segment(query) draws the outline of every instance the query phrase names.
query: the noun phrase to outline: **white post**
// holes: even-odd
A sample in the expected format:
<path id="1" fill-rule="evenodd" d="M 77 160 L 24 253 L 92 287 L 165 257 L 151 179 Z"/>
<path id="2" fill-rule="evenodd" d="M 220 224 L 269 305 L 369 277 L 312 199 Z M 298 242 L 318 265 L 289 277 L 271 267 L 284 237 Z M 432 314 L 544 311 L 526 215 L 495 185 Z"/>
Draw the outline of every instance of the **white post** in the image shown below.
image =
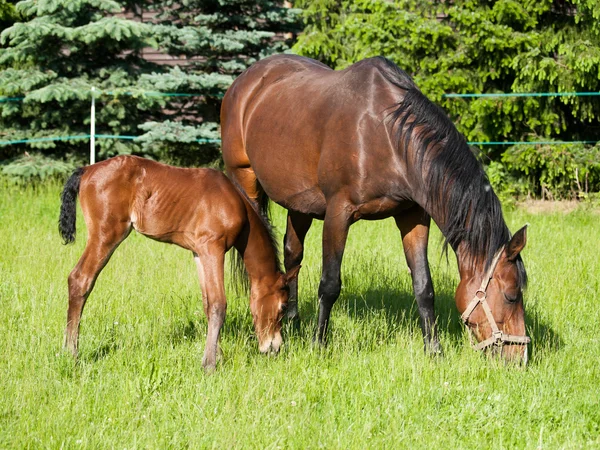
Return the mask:
<path id="1" fill-rule="evenodd" d="M 91 94 L 92 98 L 91 103 L 91 113 L 90 134 L 90 165 L 95 164 L 95 87 L 91 87 Z"/>

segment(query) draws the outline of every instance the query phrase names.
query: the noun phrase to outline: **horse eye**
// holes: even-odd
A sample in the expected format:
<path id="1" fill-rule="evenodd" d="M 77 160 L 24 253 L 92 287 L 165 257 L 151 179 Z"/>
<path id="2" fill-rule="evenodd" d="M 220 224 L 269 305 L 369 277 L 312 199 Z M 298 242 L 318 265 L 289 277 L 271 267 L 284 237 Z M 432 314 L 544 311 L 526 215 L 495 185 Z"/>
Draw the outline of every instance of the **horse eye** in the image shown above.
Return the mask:
<path id="1" fill-rule="evenodd" d="M 504 297 L 507 301 L 511 303 L 515 303 L 518 299 L 518 294 L 512 295 L 513 294 L 508 294 L 505 292 L 503 292 Z"/>

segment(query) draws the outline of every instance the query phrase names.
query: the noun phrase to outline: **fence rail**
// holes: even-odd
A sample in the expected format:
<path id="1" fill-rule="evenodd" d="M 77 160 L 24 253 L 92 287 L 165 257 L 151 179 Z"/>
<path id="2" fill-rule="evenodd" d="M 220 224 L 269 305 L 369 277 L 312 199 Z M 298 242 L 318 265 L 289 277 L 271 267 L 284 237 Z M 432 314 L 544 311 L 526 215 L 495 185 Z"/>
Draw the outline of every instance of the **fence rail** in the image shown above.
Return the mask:
<path id="1" fill-rule="evenodd" d="M 134 95 L 138 93 L 132 92 L 117 93 L 113 91 L 97 91 L 92 87 L 90 92 L 91 104 L 90 116 L 91 116 L 90 134 L 71 136 L 53 136 L 36 138 L 9 140 L 0 140 L 0 146 L 23 144 L 42 142 L 78 140 L 90 139 L 90 163 L 95 162 L 95 139 L 112 139 L 135 140 L 141 136 L 100 134 L 95 134 L 95 99 L 105 95 Z M 454 93 L 444 94 L 443 98 L 485 98 L 548 97 L 579 97 L 600 96 L 600 92 L 540 92 L 520 93 L 472 93 L 458 94 Z M 473 141 L 467 142 L 468 145 L 483 146 L 524 145 L 565 145 L 588 144 L 596 144 L 600 141 L 492 141 L 488 142 L 480 141 Z M 185 93 L 167 92 L 148 91 L 139 93 L 148 96 L 179 97 L 201 97 L 207 95 L 196 93 Z M 0 102 L 14 102 L 23 101 L 24 97 L 0 97 Z M 220 143 L 221 139 L 197 139 L 196 143 Z"/>

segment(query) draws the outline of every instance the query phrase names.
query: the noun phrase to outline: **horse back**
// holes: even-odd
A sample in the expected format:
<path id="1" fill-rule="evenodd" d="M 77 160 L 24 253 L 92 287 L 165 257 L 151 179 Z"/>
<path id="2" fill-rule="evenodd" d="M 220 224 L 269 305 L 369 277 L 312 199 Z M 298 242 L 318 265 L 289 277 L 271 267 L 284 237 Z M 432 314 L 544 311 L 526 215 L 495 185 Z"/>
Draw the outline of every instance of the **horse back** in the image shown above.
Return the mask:
<path id="1" fill-rule="evenodd" d="M 394 106 L 401 100 L 404 91 L 401 86 L 394 85 L 386 75 L 387 66 L 381 58 L 366 59 L 342 71 L 335 71 L 313 60 L 291 55 L 283 55 L 265 59 L 255 64 L 236 80 L 224 98 L 222 113 L 223 158 L 228 168 L 251 167 L 262 187 L 270 198 L 287 208 L 320 217 L 324 214 L 328 198 L 343 190 L 349 191 L 357 204 L 397 189 L 397 184 L 402 181 L 406 166 L 399 159 L 390 128 L 386 120 Z"/>
<path id="2" fill-rule="evenodd" d="M 80 184 L 80 201 L 88 227 L 103 227 L 108 229 L 116 222 L 127 223 L 138 232 L 156 240 L 173 243 L 193 251 L 199 242 L 223 239 L 229 249 L 248 220 L 244 202 L 237 190 L 224 174 L 216 170 L 200 168 L 177 168 L 135 156 L 126 155 L 113 158 L 86 168 Z"/>

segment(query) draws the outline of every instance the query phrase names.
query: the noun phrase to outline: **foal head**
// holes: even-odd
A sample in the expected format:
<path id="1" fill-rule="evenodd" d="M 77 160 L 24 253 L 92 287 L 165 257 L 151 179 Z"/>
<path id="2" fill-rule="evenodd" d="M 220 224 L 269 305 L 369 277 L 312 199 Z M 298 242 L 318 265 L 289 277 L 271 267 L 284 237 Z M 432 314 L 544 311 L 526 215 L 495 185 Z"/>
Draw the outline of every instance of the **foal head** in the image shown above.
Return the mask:
<path id="1" fill-rule="evenodd" d="M 254 325 L 259 344 L 260 353 L 279 352 L 283 340 L 281 334 L 282 322 L 287 306 L 289 294 L 288 282 L 297 277 L 300 266 L 297 266 L 284 274 L 278 273 L 275 280 L 270 282 L 264 282 L 254 288 L 251 297 L 250 307 L 253 318 Z"/>
<path id="2" fill-rule="evenodd" d="M 474 348 L 485 350 L 491 349 L 511 361 L 527 363 L 527 344 L 529 340 L 525 334 L 525 321 L 522 290 L 526 282 L 526 275 L 519 255 L 526 243 L 526 227 L 522 227 L 507 244 L 500 248 L 487 270 L 461 270 L 461 280 L 456 292 L 456 303 L 464 321 L 479 343 Z"/>

